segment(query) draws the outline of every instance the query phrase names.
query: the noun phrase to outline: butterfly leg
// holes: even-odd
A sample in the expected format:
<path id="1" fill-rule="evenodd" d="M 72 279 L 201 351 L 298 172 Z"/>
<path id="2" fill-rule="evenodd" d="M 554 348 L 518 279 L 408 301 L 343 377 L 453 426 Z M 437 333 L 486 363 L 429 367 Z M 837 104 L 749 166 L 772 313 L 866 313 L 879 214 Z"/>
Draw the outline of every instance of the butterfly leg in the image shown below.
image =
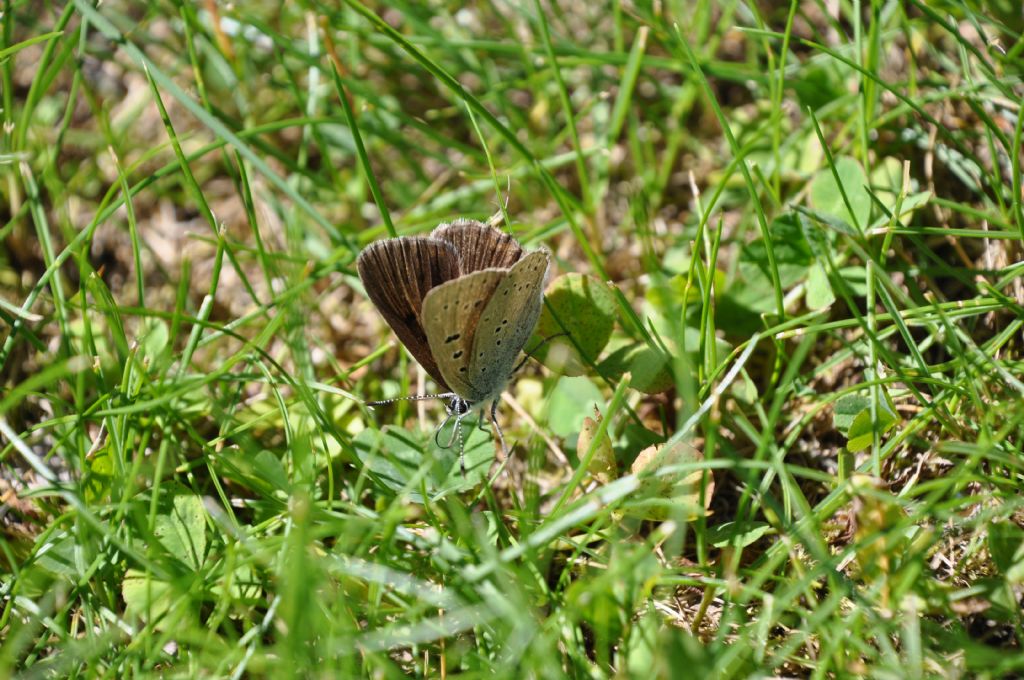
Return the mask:
<path id="1" fill-rule="evenodd" d="M 556 338 L 570 335 L 566 332 L 560 332 L 542 339 L 533 349 L 526 351 L 526 355 L 521 362 L 516 365 L 512 371 L 510 378 L 516 374 L 538 350 L 548 342 Z"/>
<path id="2" fill-rule="evenodd" d="M 435 444 L 441 449 L 450 449 L 454 444 L 458 444 L 460 467 L 464 477 L 466 473 L 464 454 L 464 443 L 462 431 L 462 420 L 471 409 L 470 404 L 456 395 L 452 395 L 452 400 L 446 407 L 446 417 L 435 431 L 434 436 Z M 454 418 L 453 432 L 445 444 L 441 442 L 441 433 L 444 428 Z"/>
<path id="3" fill-rule="evenodd" d="M 499 400 L 495 399 L 491 404 L 490 413 L 490 418 L 500 443 L 503 457 L 506 461 L 510 455 L 501 429 L 496 418 L 496 412 Z"/>
<path id="4" fill-rule="evenodd" d="M 459 428 L 460 416 L 450 411 L 449 411 L 446 417 L 436 429 L 434 435 L 435 443 L 439 448 L 446 449 L 450 449 L 455 441 L 456 437 L 456 432 Z M 456 424 L 452 434 L 446 443 L 442 444 L 440 437 L 441 433 L 446 425 L 450 422 L 454 416 L 456 419 Z"/>

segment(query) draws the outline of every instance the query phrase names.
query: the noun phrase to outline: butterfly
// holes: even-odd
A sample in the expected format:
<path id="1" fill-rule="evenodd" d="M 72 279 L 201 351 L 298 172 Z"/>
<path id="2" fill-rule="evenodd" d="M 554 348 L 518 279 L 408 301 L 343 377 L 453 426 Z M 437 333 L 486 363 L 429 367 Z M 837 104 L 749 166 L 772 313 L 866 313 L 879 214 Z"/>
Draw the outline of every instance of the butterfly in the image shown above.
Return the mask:
<path id="1" fill-rule="evenodd" d="M 463 219 L 440 225 L 425 237 L 403 237 L 380 240 L 365 248 L 357 260 L 357 271 L 369 298 L 410 353 L 440 386 L 442 394 L 413 396 L 409 399 L 448 398 L 446 421 L 456 418 L 454 436 L 458 435 L 460 467 L 465 472 L 460 420 L 475 407 L 490 407 L 490 418 L 506 455 L 508 450 L 496 418 L 497 403 L 515 369 L 518 356 L 534 330 L 543 305 L 543 294 L 550 258 L 546 249 L 525 250 L 512 236 L 492 226 L 474 220 Z"/>

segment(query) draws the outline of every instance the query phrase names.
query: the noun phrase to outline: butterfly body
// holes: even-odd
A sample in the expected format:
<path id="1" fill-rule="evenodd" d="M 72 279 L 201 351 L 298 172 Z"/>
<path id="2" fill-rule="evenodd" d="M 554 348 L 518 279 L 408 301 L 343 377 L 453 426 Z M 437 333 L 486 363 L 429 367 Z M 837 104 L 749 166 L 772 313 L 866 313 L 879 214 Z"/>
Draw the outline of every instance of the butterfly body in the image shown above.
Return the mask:
<path id="1" fill-rule="evenodd" d="M 361 253 L 357 262 L 358 273 L 371 300 L 405 346 L 446 393 L 438 396 L 453 398 L 446 411 L 458 421 L 475 406 L 490 403 L 492 422 L 497 401 L 507 384 L 518 357 L 535 326 L 541 310 L 549 257 L 545 250 L 525 251 L 510 234 L 473 220 L 460 220 L 438 226 L 428 237 L 401 237 L 374 242 Z"/>

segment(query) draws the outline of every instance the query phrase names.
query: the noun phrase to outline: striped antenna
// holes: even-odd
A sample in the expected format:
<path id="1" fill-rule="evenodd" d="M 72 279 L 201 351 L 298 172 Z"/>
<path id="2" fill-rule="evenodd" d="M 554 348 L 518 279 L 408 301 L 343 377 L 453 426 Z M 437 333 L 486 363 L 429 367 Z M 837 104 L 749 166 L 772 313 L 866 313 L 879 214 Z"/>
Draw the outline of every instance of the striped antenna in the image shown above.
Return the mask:
<path id="1" fill-rule="evenodd" d="M 445 399 L 456 396 L 453 392 L 427 395 L 414 395 L 394 398 L 383 400 L 364 402 L 366 406 L 371 407 L 390 404 L 401 401 L 417 401 L 435 399 Z"/>

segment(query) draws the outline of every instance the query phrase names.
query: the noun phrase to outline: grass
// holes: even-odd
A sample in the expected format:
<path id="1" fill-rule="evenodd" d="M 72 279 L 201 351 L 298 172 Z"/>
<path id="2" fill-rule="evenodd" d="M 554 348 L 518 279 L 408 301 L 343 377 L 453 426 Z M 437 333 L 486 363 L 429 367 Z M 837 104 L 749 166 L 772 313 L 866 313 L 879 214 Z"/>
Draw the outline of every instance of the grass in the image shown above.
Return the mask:
<path id="1" fill-rule="evenodd" d="M 1024 673 L 1024 498 L 1022 338 L 1024 214 L 1021 203 L 1021 14 L 1008 2 L 615 3 L 326 3 L 40 3 L 12 0 L 0 15 L 3 136 L 0 155 L 0 677 L 211 676 L 672 677 L 681 670 L 714 677 L 1005 677 Z M 484 220 L 498 212 L 524 245 L 551 249 L 554 273 L 538 337 L 567 330 L 514 380 L 499 413 L 513 456 L 499 465 L 491 435 L 466 425 L 468 474 L 433 438 L 443 405 L 400 401 L 371 411 L 363 402 L 431 390 L 368 301 L 353 267 L 360 248 L 381 237 L 422 233 L 458 216 Z"/>

